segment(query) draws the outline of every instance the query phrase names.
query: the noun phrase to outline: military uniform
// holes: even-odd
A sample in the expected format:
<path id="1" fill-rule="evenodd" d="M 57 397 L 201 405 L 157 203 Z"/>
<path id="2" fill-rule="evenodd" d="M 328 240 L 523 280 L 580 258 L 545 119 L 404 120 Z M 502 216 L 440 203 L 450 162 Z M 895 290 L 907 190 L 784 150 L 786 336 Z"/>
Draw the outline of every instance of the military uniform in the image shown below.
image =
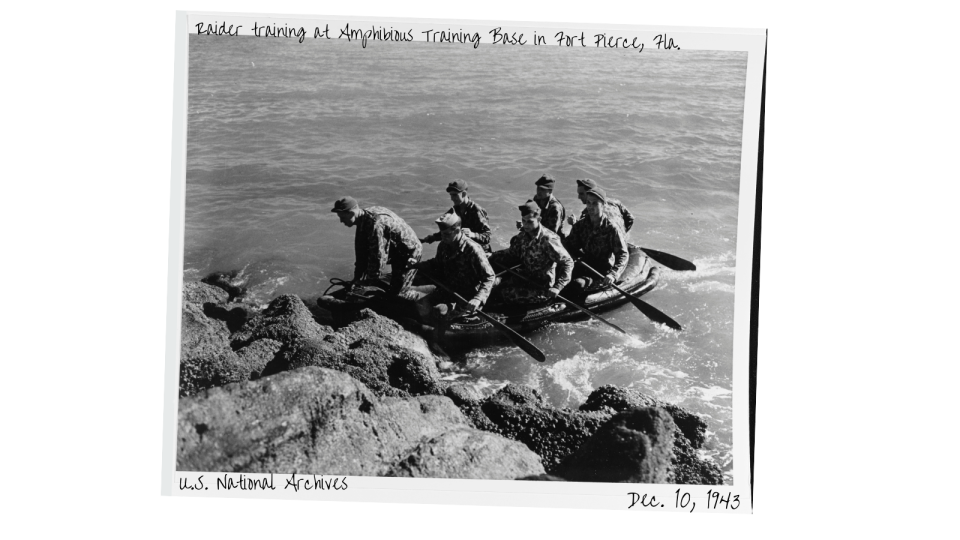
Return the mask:
<path id="1" fill-rule="evenodd" d="M 634 223 L 634 218 L 628 209 L 618 200 L 610 198 L 606 202 L 606 207 L 605 211 L 608 218 L 615 224 L 621 227 L 624 233 L 629 232 Z M 586 208 L 581 212 L 579 220 L 586 219 Z"/>
<path id="2" fill-rule="evenodd" d="M 583 261 L 602 274 L 611 277 L 616 281 L 627 266 L 629 255 L 627 244 L 623 231 L 619 225 L 613 223 L 606 212 L 597 227 L 586 217 L 575 223 L 569 234 L 564 241 L 564 246 L 573 257 L 581 256 Z M 572 278 L 586 277 L 589 285 L 596 275 L 577 264 L 573 274 Z"/>
<path id="3" fill-rule="evenodd" d="M 419 261 L 422 255 L 422 246 L 413 229 L 394 213 L 383 207 L 373 206 L 362 210 L 356 222 L 355 249 L 356 257 L 354 281 L 379 279 L 383 264 L 390 262 L 392 267 L 391 292 L 397 294 L 406 287 L 410 286 L 416 273 L 416 268 L 408 268 L 408 259 L 412 258 Z"/>
<path id="4" fill-rule="evenodd" d="M 507 268 L 522 262 L 522 267 L 515 271 L 532 281 L 546 288 L 554 288 L 559 292 L 570 282 L 573 265 L 573 261 L 557 235 L 544 227 L 542 223 L 536 235 L 532 236 L 523 231 L 511 238 L 509 248 L 494 253 L 490 258 L 491 263 Z M 527 282 L 508 273 L 504 275 L 502 280 L 495 291 L 499 299 L 506 303 L 533 303 L 545 301 L 550 298 L 543 289 L 533 287 Z"/>
<path id="5" fill-rule="evenodd" d="M 558 235 L 562 235 L 562 227 L 565 217 L 565 210 L 562 204 L 551 194 L 548 199 L 540 200 L 534 199 L 541 212 L 541 227 L 544 227 Z"/>
<path id="6" fill-rule="evenodd" d="M 461 226 L 465 229 L 469 229 L 469 232 L 465 230 L 463 234 L 481 246 L 485 253 L 489 253 L 492 251 L 490 244 L 492 233 L 488 220 L 486 211 L 472 200 L 467 198 L 462 204 L 452 207 L 447 213 L 455 213 L 461 220 Z M 432 243 L 440 240 L 440 232 L 428 235 L 423 239 L 425 243 Z"/>
<path id="7" fill-rule="evenodd" d="M 422 262 L 420 267 L 426 273 L 457 293 L 467 301 L 482 306 L 487 300 L 493 287 L 495 275 L 482 248 L 474 241 L 461 234 L 456 242 L 452 244 L 440 243 L 435 258 Z M 439 288 L 430 295 L 429 303 L 457 303 L 458 299 Z"/>

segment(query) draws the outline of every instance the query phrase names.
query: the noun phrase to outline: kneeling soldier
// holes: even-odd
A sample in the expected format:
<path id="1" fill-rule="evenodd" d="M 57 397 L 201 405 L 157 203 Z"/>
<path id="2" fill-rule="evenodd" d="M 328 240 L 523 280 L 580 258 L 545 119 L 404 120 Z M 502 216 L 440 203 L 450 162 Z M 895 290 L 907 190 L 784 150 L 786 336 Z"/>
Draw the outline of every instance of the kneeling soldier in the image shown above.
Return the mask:
<path id="1" fill-rule="evenodd" d="M 511 274 L 505 274 L 493 292 L 505 303 L 537 303 L 554 298 L 569 283 L 573 266 L 573 262 L 557 235 L 542 225 L 540 207 L 533 200 L 519 206 L 521 214 L 521 231 L 510 240 L 510 247 L 496 252 L 490 256 L 491 264 L 504 269 L 520 264 L 523 266 L 515 271 L 541 287 L 532 287 L 530 283 Z"/>
<path id="2" fill-rule="evenodd" d="M 586 203 L 586 217 L 576 222 L 568 235 L 564 240 L 564 246 L 572 256 L 584 262 L 602 275 L 601 279 L 580 264 L 576 264 L 572 275 L 573 281 L 562 294 L 573 301 L 582 301 L 588 289 L 608 286 L 617 281 L 627 266 L 629 255 L 627 244 L 621 226 L 612 222 L 606 207 L 606 198 L 603 190 L 598 187 L 585 191 L 584 196 Z"/>
<path id="3" fill-rule="evenodd" d="M 398 296 L 402 290 L 410 286 L 416 274 L 416 270 L 409 261 L 419 262 L 422 254 L 422 247 L 413 229 L 395 214 L 386 208 L 375 206 L 362 209 L 354 198 L 346 197 L 337 201 L 332 210 L 346 227 L 356 226 L 355 244 L 356 262 L 353 282 L 348 286 L 348 290 L 365 283 L 377 282 L 384 264 L 391 262 L 392 275 L 388 293 Z"/>
<path id="4" fill-rule="evenodd" d="M 456 297 L 439 287 L 419 299 L 418 310 L 422 319 L 429 319 L 434 325 L 436 342 L 442 339 L 450 320 L 472 313 L 481 308 L 486 301 L 494 285 L 495 275 L 482 248 L 462 232 L 460 217 L 453 213 L 447 213 L 437 219 L 441 241 L 435 258 L 417 263 L 411 259 L 410 264 L 431 278 L 441 283 L 461 296 L 467 303 L 460 302 Z"/>

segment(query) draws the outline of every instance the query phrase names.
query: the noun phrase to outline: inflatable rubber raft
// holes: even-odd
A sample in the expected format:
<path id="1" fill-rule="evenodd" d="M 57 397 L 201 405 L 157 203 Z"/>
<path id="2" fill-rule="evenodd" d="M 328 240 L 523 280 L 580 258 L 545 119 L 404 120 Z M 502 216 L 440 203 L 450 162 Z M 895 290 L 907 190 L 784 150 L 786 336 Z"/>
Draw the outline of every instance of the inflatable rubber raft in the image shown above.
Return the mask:
<path id="1" fill-rule="evenodd" d="M 588 319 L 586 315 L 559 300 L 535 304 L 503 304 L 491 303 L 484 306 L 483 311 L 518 332 L 527 332 L 551 323 Z M 659 268 L 652 265 L 649 258 L 636 246 L 629 245 L 629 258 L 627 266 L 617 284 L 621 288 L 638 297 L 654 289 L 659 280 Z M 398 302 L 377 300 L 355 303 L 340 290 L 330 295 L 321 296 L 317 302 L 319 306 L 334 312 L 362 308 L 369 308 L 385 316 L 397 319 L 409 317 L 411 308 L 402 306 Z M 451 321 L 446 333 L 446 339 L 461 337 L 481 337 L 499 333 L 490 323 L 477 316 L 470 316 Z M 598 315 L 629 302 L 626 297 L 612 288 L 591 291 L 582 306 Z"/>

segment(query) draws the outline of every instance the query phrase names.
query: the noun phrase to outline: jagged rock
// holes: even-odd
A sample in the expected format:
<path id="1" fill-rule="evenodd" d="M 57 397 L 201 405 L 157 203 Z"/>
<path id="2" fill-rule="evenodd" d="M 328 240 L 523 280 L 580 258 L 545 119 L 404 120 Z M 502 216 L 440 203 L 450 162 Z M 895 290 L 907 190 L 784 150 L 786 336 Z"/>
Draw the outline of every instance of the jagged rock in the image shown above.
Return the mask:
<path id="1" fill-rule="evenodd" d="M 448 386 L 445 390 L 444 395 L 452 400 L 458 406 L 470 404 L 478 404 L 482 399 L 480 392 L 473 387 L 462 383 L 455 383 Z"/>
<path id="2" fill-rule="evenodd" d="M 537 474 L 535 458 L 499 440 L 469 429 L 464 418 L 450 400 L 439 396 L 425 396 L 408 399 L 378 398 L 362 384 L 343 373 L 315 367 L 307 367 L 251 382 L 212 389 L 199 396 L 180 400 L 177 470 L 379 476 L 391 473 L 432 471 L 462 478 L 472 475 L 493 475 L 498 468 L 509 474 Z M 509 457 L 504 460 L 504 449 L 509 447 Z"/>
<path id="3" fill-rule="evenodd" d="M 366 309 L 360 312 L 360 318 L 348 326 L 327 335 L 320 339 L 306 339 L 288 355 L 286 369 L 314 366 L 336 369 L 347 373 L 366 385 L 377 395 L 403 397 L 411 395 L 441 394 L 442 390 L 435 360 L 422 339 L 406 332 L 395 322 Z"/>
<path id="4" fill-rule="evenodd" d="M 242 328 L 250 316 L 251 310 L 250 306 L 232 303 L 220 304 L 207 302 L 203 304 L 203 310 L 206 315 L 211 318 L 226 322 L 227 327 L 230 332 L 237 332 Z"/>
<path id="5" fill-rule="evenodd" d="M 556 468 L 554 474 L 570 481 L 652 483 L 669 483 L 672 479 L 671 468 L 676 428 L 671 416 L 663 409 L 650 407 L 625 411 L 617 414 L 599 428 L 595 434 Z"/>
<path id="6" fill-rule="evenodd" d="M 236 298 L 240 297 L 247 291 L 233 282 L 238 276 L 238 271 L 235 270 L 230 272 L 214 272 L 201 279 L 201 282 L 219 288 L 228 294 L 228 301 L 232 301 Z"/>
<path id="7" fill-rule="evenodd" d="M 249 321 L 237 332 L 232 337 L 232 343 L 235 348 L 244 346 L 258 339 L 269 338 L 280 342 L 289 348 L 295 348 L 300 344 L 313 340 L 317 341 L 333 331 L 330 327 L 318 325 L 299 298 L 293 295 L 283 295 L 273 300 L 263 312 Z"/>
<path id="8" fill-rule="evenodd" d="M 251 368 L 244 363 L 229 346 L 229 335 L 225 323 L 207 317 L 199 306 L 193 303 L 185 303 L 182 310 L 180 376 L 180 395 L 184 396 L 193 394 L 206 388 L 250 379 Z"/>
<path id="9" fill-rule="evenodd" d="M 241 362 L 251 370 L 251 379 L 255 379 L 260 377 L 267 365 L 274 361 L 276 357 L 283 345 L 278 341 L 270 339 L 260 339 L 236 351 L 236 353 Z"/>
<path id="10" fill-rule="evenodd" d="M 183 284 L 183 303 L 194 303 L 202 306 L 205 303 L 226 303 L 230 297 L 227 292 L 217 287 L 200 282 L 188 282 Z"/>
<path id="11" fill-rule="evenodd" d="M 721 485 L 723 481 L 723 474 L 719 466 L 711 461 L 701 458 L 688 440 L 678 431 L 674 443 L 674 454 L 673 469 L 674 477 L 671 483 L 682 484 L 707 485 Z"/>
<path id="12" fill-rule="evenodd" d="M 620 412 L 634 408 L 653 407 L 660 407 L 666 409 L 671 415 L 676 425 L 683 434 L 687 438 L 694 449 L 700 448 L 705 440 L 707 425 L 699 416 L 671 403 L 664 402 L 635 390 L 620 388 L 610 385 L 605 385 L 593 391 L 584 404 L 579 409 L 583 411 L 601 411 L 605 409 L 615 412 Z"/>
<path id="13" fill-rule="evenodd" d="M 609 418 L 610 414 L 555 409 L 546 405 L 540 395 L 532 388 L 510 384 L 481 403 L 481 410 L 486 417 L 496 428 L 496 432 L 523 443 L 540 456 L 548 473 L 552 473 L 561 460 L 576 450 Z"/>
<path id="14" fill-rule="evenodd" d="M 494 434 L 467 428 L 448 431 L 420 444 L 403 460 L 387 472 L 387 476 L 479 479 L 514 479 L 522 476 L 543 474 L 543 467 L 538 456 L 523 444 Z"/>

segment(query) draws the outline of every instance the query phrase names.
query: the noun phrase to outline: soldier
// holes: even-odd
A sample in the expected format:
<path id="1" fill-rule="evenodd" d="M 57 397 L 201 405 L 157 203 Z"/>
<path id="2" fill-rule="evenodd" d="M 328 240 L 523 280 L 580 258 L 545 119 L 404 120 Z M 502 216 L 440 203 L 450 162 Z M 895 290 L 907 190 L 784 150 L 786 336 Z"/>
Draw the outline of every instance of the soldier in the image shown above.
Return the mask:
<path id="1" fill-rule="evenodd" d="M 447 213 L 457 215 L 461 221 L 462 233 L 468 238 L 479 244 L 487 254 L 491 252 L 490 242 L 492 233 L 487 218 L 487 212 L 468 197 L 467 192 L 468 187 L 465 180 L 453 180 L 446 189 L 454 205 Z M 440 233 L 434 233 L 419 240 L 424 243 L 432 243 L 440 240 Z"/>
<path id="2" fill-rule="evenodd" d="M 553 196 L 553 192 L 555 185 L 555 181 L 551 176 L 543 175 L 536 182 L 536 194 L 533 199 L 541 211 L 540 220 L 540 225 L 545 228 L 558 235 L 563 236 L 562 230 L 565 214 L 565 210 L 562 204 Z"/>
<path id="3" fill-rule="evenodd" d="M 446 213 L 436 220 L 440 232 L 441 242 L 435 258 L 423 262 L 408 261 L 411 265 L 422 270 L 425 274 L 438 281 L 461 296 L 468 303 L 464 304 L 456 298 L 439 287 L 418 299 L 418 310 L 422 318 L 433 320 L 435 331 L 435 342 L 442 339 L 450 320 L 473 312 L 481 308 L 489 296 L 495 281 L 495 275 L 482 248 L 463 233 L 460 217 L 454 213 Z"/>
<path id="4" fill-rule="evenodd" d="M 554 298 L 570 281 L 573 262 L 558 236 L 542 225 L 541 210 L 538 204 L 531 200 L 519 206 L 522 222 L 521 231 L 510 240 L 510 247 L 493 253 L 490 257 L 490 264 L 504 268 L 509 268 L 521 262 L 522 268 L 516 271 L 533 282 L 540 284 L 542 288 L 531 287 L 529 283 L 510 274 L 505 274 L 500 284 L 495 287 L 494 292 L 505 303 L 537 303 Z"/>
<path id="5" fill-rule="evenodd" d="M 395 214 L 385 208 L 374 205 L 362 210 L 355 199 L 350 196 L 337 200 L 332 210 L 346 227 L 356 226 L 355 244 L 356 262 L 353 282 L 347 286 L 348 290 L 359 285 L 377 280 L 385 263 L 390 262 L 392 267 L 392 274 L 388 293 L 396 295 L 411 285 L 417 271 L 409 261 L 418 262 L 422 255 L 422 246 L 411 227 Z"/>
<path id="6" fill-rule="evenodd" d="M 585 263 L 604 276 L 601 279 L 580 264 L 575 265 L 570 285 L 561 294 L 575 301 L 584 299 L 587 289 L 609 286 L 614 283 L 624 271 L 628 262 L 628 249 L 622 228 L 611 220 L 606 205 L 606 195 L 600 187 L 585 190 L 584 197 L 586 201 L 586 217 L 577 221 L 564 241 L 564 246 L 572 256 Z"/>
<path id="7" fill-rule="evenodd" d="M 606 203 L 606 210 L 610 219 L 621 227 L 625 233 L 629 232 L 634 223 L 634 218 L 628 209 L 618 200 L 609 197 Z M 578 197 L 581 202 L 586 205 L 585 194 L 588 190 L 598 188 L 598 184 L 591 179 L 576 180 Z M 581 220 L 585 218 L 587 213 L 585 208 L 578 219 Z M 567 220 L 572 226 L 574 223 L 574 219 L 571 215 Z"/>

